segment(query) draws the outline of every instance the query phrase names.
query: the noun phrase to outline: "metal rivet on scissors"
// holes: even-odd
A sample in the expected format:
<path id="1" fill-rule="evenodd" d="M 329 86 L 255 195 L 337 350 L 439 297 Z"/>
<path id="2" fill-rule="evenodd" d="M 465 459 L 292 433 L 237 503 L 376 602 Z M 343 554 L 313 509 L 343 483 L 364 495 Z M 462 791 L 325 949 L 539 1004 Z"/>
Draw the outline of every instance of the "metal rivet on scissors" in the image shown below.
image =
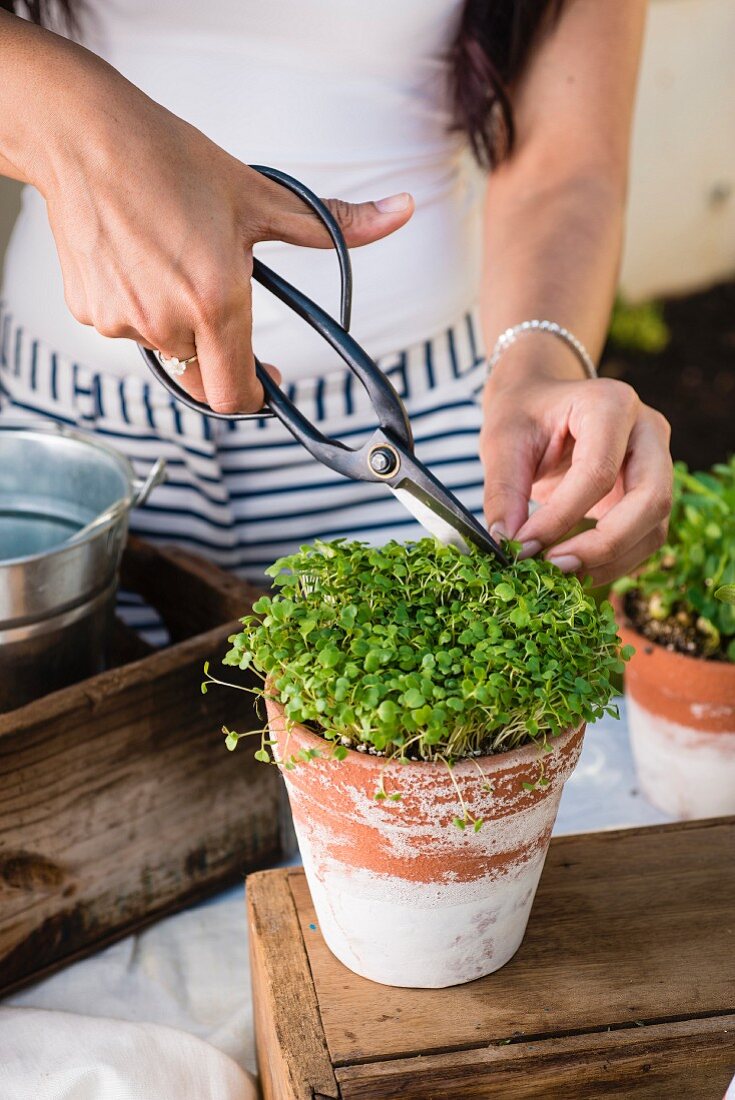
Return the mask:
<path id="1" fill-rule="evenodd" d="M 302 199 L 324 224 L 336 249 L 341 275 L 340 322 L 256 258 L 253 262 L 253 278 L 276 296 L 319 333 L 334 348 L 367 391 L 381 425 L 362 446 L 354 450 L 338 440 L 326 437 L 298 410 L 256 358 L 256 374 L 266 394 L 266 406 L 255 414 L 219 413 L 191 397 L 163 367 L 155 350 L 139 347 L 151 371 L 175 398 L 194 410 L 222 420 L 252 420 L 275 415 L 310 454 L 326 466 L 352 479 L 385 483 L 422 526 L 443 543 L 455 545 L 466 553 L 471 544 L 494 556 L 503 566 L 510 563 L 500 546 L 458 499 L 414 455 L 414 443 L 406 408 L 391 383 L 349 333 L 352 292 L 352 275 L 349 254 L 341 229 L 326 205 L 299 181 L 275 169 L 253 165 L 255 169 Z"/>

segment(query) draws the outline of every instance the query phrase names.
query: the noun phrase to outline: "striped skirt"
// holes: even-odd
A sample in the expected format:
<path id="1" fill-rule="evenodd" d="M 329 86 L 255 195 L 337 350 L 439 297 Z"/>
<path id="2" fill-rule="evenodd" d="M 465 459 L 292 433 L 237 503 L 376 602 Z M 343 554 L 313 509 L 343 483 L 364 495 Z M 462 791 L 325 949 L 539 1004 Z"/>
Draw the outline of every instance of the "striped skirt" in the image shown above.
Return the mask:
<path id="1" fill-rule="evenodd" d="M 238 423 L 217 421 L 183 407 L 145 373 L 120 379 L 60 355 L 14 322 L 13 316 L 0 310 L 0 418 L 51 418 L 99 435 L 130 459 L 138 475 L 144 476 L 159 456 L 167 461 L 167 479 L 131 517 L 131 530 L 155 542 L 180 545 L 248 578 L 261 581 L 264 568 L 279 557 L 316 538 L 350 537 L 380 545 L 392 537 L 404 541 L 422 536 L 422 530 L 384 485 L 349 480 L 314 461 L 275 418 Z M 479 517 L 482 512 L 483 475 L 477 451 L 481 417 L 477 399 L 484 381 L 485 363 L 476 317 L 468 313 L 454 326 L 431 339 L 377 360 L 405 403 L 413 427 L 417 455 Z M 290 398 L 322 432 L 355 446 L 376 427 L 375 414 L 364 390 L 347 369 L 285 385 Z"/>

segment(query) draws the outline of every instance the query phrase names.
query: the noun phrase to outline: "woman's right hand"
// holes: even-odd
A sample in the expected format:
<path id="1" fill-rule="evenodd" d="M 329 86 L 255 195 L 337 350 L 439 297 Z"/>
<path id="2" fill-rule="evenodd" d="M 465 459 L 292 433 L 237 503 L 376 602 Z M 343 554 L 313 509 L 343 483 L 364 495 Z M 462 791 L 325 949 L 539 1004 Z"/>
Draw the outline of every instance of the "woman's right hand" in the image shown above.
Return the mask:
<path id="1" fill-rule="evenodd" d="M 44 109 L 45 140 L 38 144 L 25 175 L 44 194 L 62 268 L 66 301 L 75 318 L 106 336 L 132 339 L 181 359 L 197 355 L 182 380 L 190 394 L 220 412 L 253 412 L 262 407 L 263 393 L 255 374 L 251 337 L 251 293 L 252 247 L 256 242 L 276 239 L 308 247 L 332 247 L 326 229 L 298 198 L 228 154 L 195 128 L 156 103 L 92 53 L 26 23 L 21 34 L 35 36 L 50 55 L 47 96 L 55 101 Z M 388 235 L 408 221 L 414 207 L 409 195 L 358 204 L 327 200 L 350 246 L 364 245 Z"/>

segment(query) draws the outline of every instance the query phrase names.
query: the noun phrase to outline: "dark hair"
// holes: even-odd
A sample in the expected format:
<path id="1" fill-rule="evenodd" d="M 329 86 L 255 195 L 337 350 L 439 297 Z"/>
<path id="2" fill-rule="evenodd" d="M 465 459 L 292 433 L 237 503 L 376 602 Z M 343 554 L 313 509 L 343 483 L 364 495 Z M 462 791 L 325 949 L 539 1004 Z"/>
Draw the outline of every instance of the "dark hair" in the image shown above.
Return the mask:
<path id="1" fill-rule="evenodd" d="M 542 31 L 556 20 L 564 0 L 466 0 L 450 55 L 452 66 L 453 129 L 466 132 L 476 159 L 484 166 L 493 167 L 511 151 L 514 141 L 514 124 L 509 89 L 523 70 L 534 43 Z M 48 19 L 51 9 L 70 28 L 78 26 L 80 10 L 88 0 L 24 0 L 25 11 L 34 22 L 40 23 Z M 0 7 L 10 11 L 19 6 L 18 0 L 0 0 Z"/>
<path id="2" fill-rule="evenodd" d="M 551 28 L 559 16 L 564 0 L 466 0 L 457 34 L 451 50 L 452 72 L 453 128 L 467 133 L 475 157 L 483 166 L 494 167 L 512 150 L 515 136 L 514 120 L 509 89 L 523 71 L 534 44 L 543 31 Z"/>

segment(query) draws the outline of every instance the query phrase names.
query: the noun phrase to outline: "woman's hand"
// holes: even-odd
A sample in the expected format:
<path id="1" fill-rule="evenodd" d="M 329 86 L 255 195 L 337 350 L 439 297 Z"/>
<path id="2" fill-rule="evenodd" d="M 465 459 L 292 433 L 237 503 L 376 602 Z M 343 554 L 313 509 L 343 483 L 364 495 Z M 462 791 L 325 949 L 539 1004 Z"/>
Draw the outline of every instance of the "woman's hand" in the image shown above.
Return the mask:
<path id="1" fill-rule="evenodd" d="M 252 248 L 255 242 L 276 239 L 312 247 L 332 247 L 322 223 L 295 197 L 227 153 L 193 127 L 157 104 L 95 55 L 59 37 L 2 13 L 0 28 L 0 62 L 7 60 L 8 83 L 0 93 L 0 169 L 32 182 L 44 194 L 63 272 L 66 301 L 75 318 L 106 336 L 132 339 L 181 359 L 197 355 L 182 381 L 190 393 L 219 412 L 256 411 L 263 403 L 262 388 L 256 379 L 251 342 L 251 292 Z M 352 247 L 378 240 L 406 223 L 412 212 L 412 198 L 403 195 L 354 205 L 334 200 L 327 201 Z"/>
<path id="2" fill-rule="evenodd" d="M 541 553 L 564 571 L 590 575 L 594 584 L 604 584 L 634 569 L 665 541 L 671 502 L 672 467 L 669 451 L 669 426 L 662 414 L 643 404 L 629 385 L 612 379 L 581 379 L 581 366 L 561 360 L 572 357 L 568 349 L 548 349 L 549 358 L 538 365 L 539 341 L 550 342 L 545 334 L 523 339 L 504 352 L 486 386 L 481 452 L 486 474 L 485 509 L 489 527 L 523 543 L 525 557 Z M 585 517 L 597 519 L 596 527 L 567 538 L 569 531 Z M 532 499 L 541 505 L 528 517 L 528 503 Z M 534 341 L 536 362 L 530 362 L 528 344 Z"/>

